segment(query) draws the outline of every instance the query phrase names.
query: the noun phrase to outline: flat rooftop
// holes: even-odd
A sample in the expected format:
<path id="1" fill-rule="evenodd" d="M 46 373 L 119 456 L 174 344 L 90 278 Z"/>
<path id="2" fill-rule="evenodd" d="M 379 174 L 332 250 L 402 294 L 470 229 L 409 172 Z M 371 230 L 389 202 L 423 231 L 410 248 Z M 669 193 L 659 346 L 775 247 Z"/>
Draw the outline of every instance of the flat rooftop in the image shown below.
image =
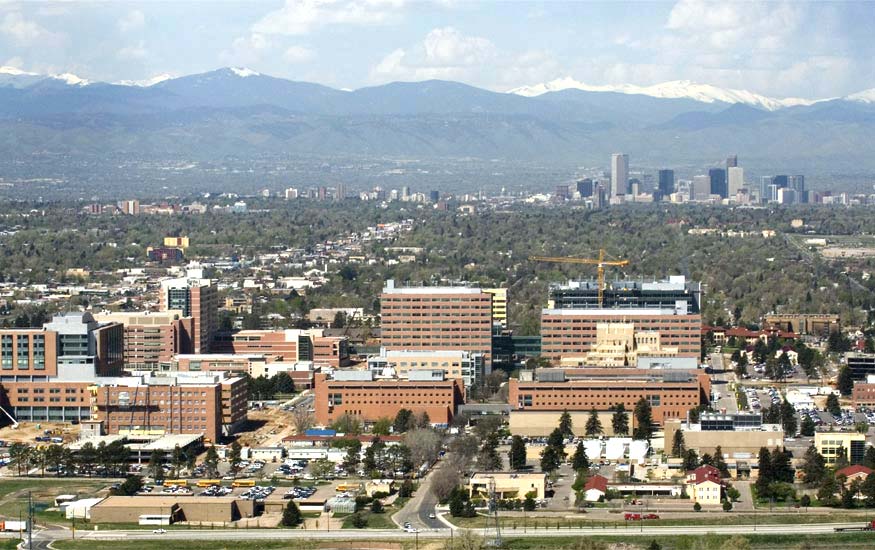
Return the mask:
<path id="1" fill-rule="evenodd" d="M 608 316 L 618 317 L 638 315 L 655 316 L 666 316 L 689 315 L 685 312 L 679 313 L 676 309 L 658 308 L 615 308 L 611 307 L 601 308 L 596 307 L 594 308 L 579 308 L 557 309 L 546 308 L 542 309 L 542 315 L 577 316 L 581 315 Z"/>

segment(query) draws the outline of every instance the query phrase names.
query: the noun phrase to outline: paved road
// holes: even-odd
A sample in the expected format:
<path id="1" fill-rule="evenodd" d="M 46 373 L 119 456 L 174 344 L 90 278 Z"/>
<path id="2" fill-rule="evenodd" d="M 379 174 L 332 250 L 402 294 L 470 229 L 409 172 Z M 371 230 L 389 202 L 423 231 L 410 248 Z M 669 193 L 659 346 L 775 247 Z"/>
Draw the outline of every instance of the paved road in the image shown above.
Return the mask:
<path id="1" fill-rule="evenodd" d="M 727 413 L 733 414 L 738 412 L 737 402 L 734 391 L 730 389 L 730 383 L 735 379 L 734 372 L 723 370 L 728 366 L 724 361 L 724 356 L 720 353 L 712 353 L 709 357 L 709 362 L 712 372 L 713 390 L 720 393 L 720 397 L 716 406 L 717 409 L 725 409 Z"/>
<path id="2" fill-rule="evenodd" d="M 410 522 L 411 526 L 417 529 L 441 529 L 446 527 L 440 520 L 429 518 L 429 514 L 433 514 L 438 501 L 431 489 L 431 483 L 434 477 L 434 473 L 446 464 L 446 455 L 443 459 L 439 460 L 426 477 L 422 479 L 417 490 L 403 508 L 392 516 L 392 520 L 399 526 L 403 526 L 406 522 Z"/>
<path id="3" fill-rule="evenodd" d="M 391 530 L 351 530 L 329 531 L 270 529 L 226 529 L 204 530 L 170 529 L 164 534 L 155 534 L 147 530 L 130 530 L 77 532 L 77 539 L 90 541 L 135 540 L 199 540 L 207 536 L 213 540 L 291 540 L 295 539 L 390 540 L 413 540 L 415 536 L 424 539 L 444 539 L 450 535 L 450 529 L 424 529 L 414 535 L 399 529 Z M 765 534 L 822 534 L 833 533 L 836 527 L 860 526 L 861 522 L 843 523 L 788 525 L 774 524 L 770 525 L 694 526 L 647 526 L 643 523 L 613 528 L 534 529 L 530 526 L 525 530 L 502 527 L 503 536 L 516 538 L 529 537 L 586 536 L 590 535 L 611 536 L 644 536 L 677 535 L 681 528 L 685 535 L 724 534 L 750 534 L 754 532 Z M 56 540 L 70 537 L 69 531 L 47 530 L 34 534 L 34 541 Z M 483 535 L 484 529 L 471 529 L 475 533 Z"/>

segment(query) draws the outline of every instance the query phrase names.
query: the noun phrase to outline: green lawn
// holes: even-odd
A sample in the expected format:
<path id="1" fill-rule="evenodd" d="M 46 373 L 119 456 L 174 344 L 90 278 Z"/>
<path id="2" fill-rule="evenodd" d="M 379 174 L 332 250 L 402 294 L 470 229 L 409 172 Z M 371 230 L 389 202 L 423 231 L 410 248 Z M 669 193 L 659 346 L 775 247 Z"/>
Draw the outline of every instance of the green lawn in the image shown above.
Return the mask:
<path id="1" fill-rule="evenodd" d="M 643 521 L 645 525 L 659 526 L 694 525 L 744 525 L 783 524 L 840 523 L 853 522 L 864 522 L 870 519 L 871 513 L 860 513 L 840 512 L 827 514 L 813 513 L 807 514 L 803 512 L 792 514 L 750 514 L 714 512 L 715 513 L 702 513 L 700 517 L 670 518 Z M 575 528 L 591 528 L 596 529 L 625 527 L 631 530 L 639 528 L 639 522 L 622 520 L 622 516 L 618 514 L 616 520 L 608 521 L 592 520 L 583 515 L 578 518 L 556 517 L 501 517 L 501 527 L 506 528 L 548 528 L 552 529 Z M 472 518 L 446 518 L 461 528 L 486 528 L 486 519 L 483 515 Z"/>
<path id="2" fill-rule="evenodd" d="M 752 550 L 793 550 L 805 541 L 812 550 L 861 549 L 872 549 L 875 536 L 871 533 L 847 533 L 820 535 L 752 535 L 744 537 L 750 542 Z M 192 541 L 173 541 L 174 550 L 291 550 L 338 547 L 339 540 L 321 543 L 307 540 L 225 541 L 208 539 Z M 607 543 L 623 543 L 628 550 L 643 550 L 654 539 L 665 550 L 718 550 L 730 536 L 720 535 L 690 536 L 668 536 L 632 538 L 628 537 L 591 537 L 591 539 Z M 53 547 L 59 550 L 166 550 L 167 541 L 158 540 L 124 541 L 63 540 L 54 543 Z M 575 550 L 581 541 L 581 537 L 521 538 L 506 538 L 504 540 L 506 550 Z M 375 541 L 357 541 L 360 548 L 371 547 Z M 413 550 L 413 543 L 405 542 L 403 547 L 407 550 Z M 0 546 L 0 550 L 12 550 L 11 546 Z M 429 548 L 437 548 L 432 541 Z M 420 540 L 420 546 L 425 546 L 424 541 Z"/>
<path id="3" fill-rule="evenodd" d="M 391 514 L 395 512 L 388 509 L 385 512 L 377 514 L 366 511 L 362 512 L 366 517 L 368 522 L 366 527 L 363 529 L 397 529 L 398 527 L 391 519 Z M 353 526 L 352 521 L 353 515 L 351 514 L 344 518 L 342 526 L 343 529 L 357 529 Z"/>
<path id="4" fill-rule="evenodd" d="M 66 519 L 58 512 L 50 512 L 45 510 L 54 506 L 55 497 L 62 494 L 72 494 L 82 497 L 92 497 L 113 483 L 112 479 L 100 479 L 38 478 L 23 478 L 0 478 L 0 514 L 10 518 L 16 518 L 20 515 L 26 515 L 28 491 L 29 491 L 34 505 L 35 517 L 37 524 L 51 523 L 66 523 Z"/>

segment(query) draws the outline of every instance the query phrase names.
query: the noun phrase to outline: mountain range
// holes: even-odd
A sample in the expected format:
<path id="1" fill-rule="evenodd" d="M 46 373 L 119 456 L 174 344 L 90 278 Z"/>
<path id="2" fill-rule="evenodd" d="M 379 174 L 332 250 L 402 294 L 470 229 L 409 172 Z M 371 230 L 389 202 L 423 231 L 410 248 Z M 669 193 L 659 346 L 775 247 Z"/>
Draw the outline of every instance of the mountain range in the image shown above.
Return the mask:
<path id="1" fill-rule="evenodd" d="M 228 68 L 173 79 L 165 75 L 143 82 L 106 83 L 89 81 L 71 74 L 41 75 L 4 67 L 0 69 L 0 151 L 9 156 L 49 151 L 68 155 L 113 153 L 158 156 L 174 155 L 208 159 L 226 155 L 277 154 L 358 155 L 413 157 L 470 157 L 606 164 L 607 155 L 618 150 L 630 153 L 634 164 L 668 166 L 675 164 L 704 165 L 736 152 L 755 166 L 802 171 L 855 170 L 874 174 L 875 88 L 841 98 L 816 100 L 771 98 L 750 92 L 680 81 L 647 86 L 592 86 L 567 78 L 499 93 L 451 81 L 396 82 L 347 92 L 318 84 L 267 76 L 248 69 Z"/>

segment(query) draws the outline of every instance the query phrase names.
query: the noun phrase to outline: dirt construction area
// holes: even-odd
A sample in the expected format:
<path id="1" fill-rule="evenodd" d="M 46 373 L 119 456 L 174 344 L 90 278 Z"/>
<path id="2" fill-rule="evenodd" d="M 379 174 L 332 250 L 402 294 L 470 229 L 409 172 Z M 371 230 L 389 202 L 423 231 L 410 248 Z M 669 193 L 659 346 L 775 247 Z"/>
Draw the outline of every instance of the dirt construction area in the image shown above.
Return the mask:
<path id="1" fill-rule="evenodd" d="M 10 424 L 0 428 L 0 439 L 7 447 L 13 443 L 26 443 L 32 445 L 36 443 L 36 437 L 40 436 L 63 437 L 64 443 L 68 443 L 78 439 L 79 433 L 79 426 L 68 423 L 38 422 L 22 422 L 14 429 Z"/>

